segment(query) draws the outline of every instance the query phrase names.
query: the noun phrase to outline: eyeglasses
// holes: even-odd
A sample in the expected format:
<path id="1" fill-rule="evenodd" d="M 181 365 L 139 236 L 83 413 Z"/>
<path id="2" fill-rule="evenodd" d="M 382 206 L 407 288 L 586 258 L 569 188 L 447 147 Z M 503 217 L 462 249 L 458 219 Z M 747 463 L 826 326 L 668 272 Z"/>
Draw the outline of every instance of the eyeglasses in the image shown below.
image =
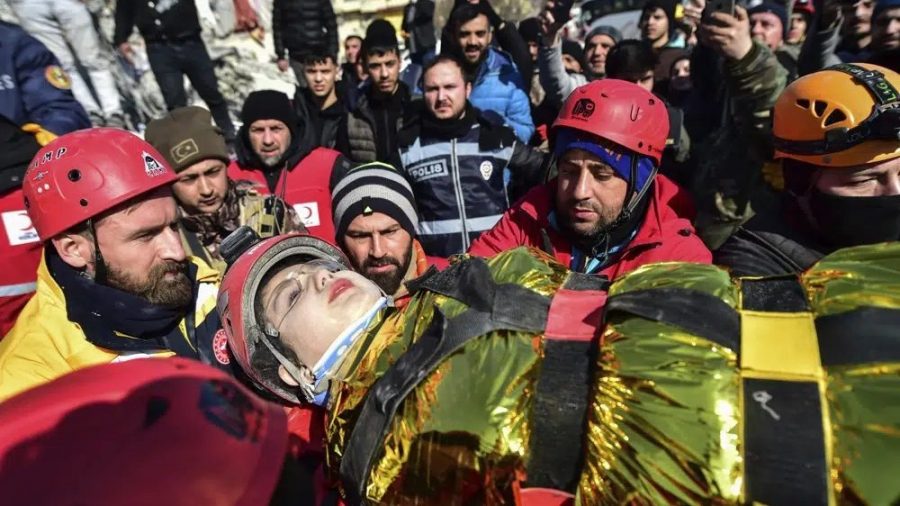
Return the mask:
<path id="1" fill-rule="evenodd" d="M 288 274 L 286 278 L 270 292 L 274 295 L 267 304 L 264 310 L 263 316 L 268 315 L 278 299 L 287 295 L 289 303 L 275 326 L 268 322 L 264 325 L 264 334 L 277 339 L 280 335 L 280 329 L 286 317 L 291 311 L 303 294 L 302 279 L 322 270 L 333 273 L 348 269 L 344 265 L 333 260 L 325 259 L 316 259 L 298 266 Z M 285 290 L 289 292 L 286 295 L 282 294 Z"/>

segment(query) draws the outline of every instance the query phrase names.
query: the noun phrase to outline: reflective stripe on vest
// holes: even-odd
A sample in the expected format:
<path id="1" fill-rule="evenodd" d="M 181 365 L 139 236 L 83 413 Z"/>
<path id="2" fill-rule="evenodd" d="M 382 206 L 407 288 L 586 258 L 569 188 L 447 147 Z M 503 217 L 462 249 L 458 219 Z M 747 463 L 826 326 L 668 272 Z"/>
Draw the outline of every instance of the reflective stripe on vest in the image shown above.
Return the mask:
<path id="1" fill-rule="evenodd" d="M 456 233 L 461 233 L 463 229 L 462 225 L 463 221 L 459 219 L 451 219 L 449 220 L 425 221 L 419 222 L 419 235 L 436 235 Z M 503 215 L 499 214 L 497 215 L 467 219 L 465 221 L 468 232 L 480 232 L 490 230 L 500 219 Z"/>
<path id="2" fill-rule="evenodd" d="M 0 285 L 0 297 L 10 297 L 28 294 L 34 292 L 36 289 L 36 282 L 31 282 L 29 283 L 25 283 L 5 285 Z"/>

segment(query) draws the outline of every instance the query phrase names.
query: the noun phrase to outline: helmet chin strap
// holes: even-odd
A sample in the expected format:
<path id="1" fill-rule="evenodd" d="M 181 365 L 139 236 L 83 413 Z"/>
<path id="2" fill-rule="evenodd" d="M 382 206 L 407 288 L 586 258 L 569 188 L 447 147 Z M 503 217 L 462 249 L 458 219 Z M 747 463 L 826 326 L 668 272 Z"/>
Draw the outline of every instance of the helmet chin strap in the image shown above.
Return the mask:
<path id="1" fill-rule="evenodd" d="M 611 235 L 616 229 L 629 222 L 635 210 L 651 186 L 659 169 L 654 166 L 644 185 L 639 191 L 635 192 L 635 183 L 637 179 L 637 170 L 640 156 L 635 155 L 632 159 L 630 166 L 630 175 L 626 195 L 631 195 L 629 202 L 625 205 L 620 213 L 613 222 L 609 224 L 595 243 L 590 252 L 592 257 L 597 257 L 608 252 L 610 245 Z"/>
<path id="2" fill-rule="evenodd" d="M 93 240 L 94 252 L 94 282 L 103 285 L 105 285 L 108 279 L 108 271 L 101 252 L 93 219 L 88 219 L 87 223 L 89 231 Z"/>

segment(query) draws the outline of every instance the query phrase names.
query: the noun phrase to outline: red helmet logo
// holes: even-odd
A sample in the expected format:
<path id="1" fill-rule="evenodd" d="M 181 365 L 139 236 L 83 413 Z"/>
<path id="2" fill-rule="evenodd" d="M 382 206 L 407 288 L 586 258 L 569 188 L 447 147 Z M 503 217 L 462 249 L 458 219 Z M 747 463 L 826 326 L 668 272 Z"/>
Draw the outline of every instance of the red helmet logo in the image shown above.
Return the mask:
<path id="1" fill-rule="evenodd" d="M 572 114 L 573 116 L 578 117 L 585 119 L 589 118 L 593 113 L 595 108 L 595 104 L 591 99 L 583 98 L 578 100 L 573 109 Z"/>

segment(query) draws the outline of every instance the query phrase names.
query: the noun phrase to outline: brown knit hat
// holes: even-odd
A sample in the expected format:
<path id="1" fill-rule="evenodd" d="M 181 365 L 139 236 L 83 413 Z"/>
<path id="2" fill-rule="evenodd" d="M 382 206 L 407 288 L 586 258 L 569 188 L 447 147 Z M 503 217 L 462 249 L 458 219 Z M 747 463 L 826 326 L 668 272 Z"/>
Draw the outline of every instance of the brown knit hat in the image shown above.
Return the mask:
<path id="1" fill-rule="evenodd" d="M 189 106 L 172 110 L 164 117 L 151 121 L 145 130 L 145 140 L 158 150 L 166 159 L 177 173 L 198 162 L 208 159 L 219 159 L 228 164 L 229 157 L 222 130 L 212 124 L 212 118 L 209 110 L 196 106 Z"/>

